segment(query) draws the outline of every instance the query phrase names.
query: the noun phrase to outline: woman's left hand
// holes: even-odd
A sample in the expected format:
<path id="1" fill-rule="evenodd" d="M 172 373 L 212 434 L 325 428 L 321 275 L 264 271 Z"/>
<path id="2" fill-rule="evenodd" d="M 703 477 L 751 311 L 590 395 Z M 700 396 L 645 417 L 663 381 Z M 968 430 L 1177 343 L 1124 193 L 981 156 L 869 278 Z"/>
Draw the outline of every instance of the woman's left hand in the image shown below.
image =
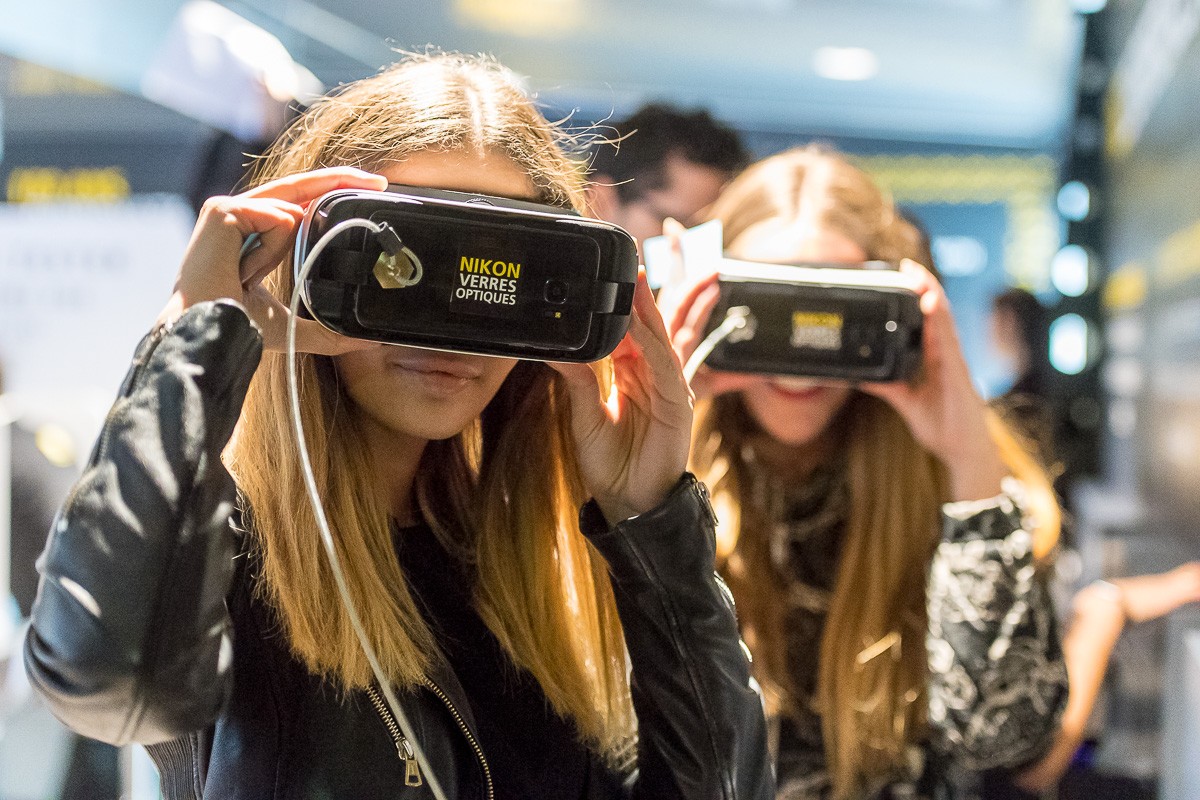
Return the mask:
<path id="1" fill-rule="evenodd" d="M 564 376 L 570 397 L 572 426 L 583 481 L 611 525 L 650 510 L 661 503 L 685 471 L 689 455 L 692 415 L 692 397 L 643 271 L 638 277 L 628 333 L 612 354 L 613 386 L 608 398 L 601 395 L 601 385 L 590 364 L 555 363 L 550 365 Z"/>
<path id="2" fill-rule="evenodd" d="M 900 271 L 910 277 L 924 316 L 922 367 L 914 381 L 906 382 L 862 384 L 859 388 L 888 402 L 903 417 L 917 441 L 941 459 L 949 469 L 955 500 L 974 500 L 992 497 L 1000 492 L 1000 480 L 1009 473 L 987 428 L 986 404 L 974 387 L 958 339 L 948 301 L 943 288 L 929 270 L 913 261 L 907 260 L 900 264 Z"/>

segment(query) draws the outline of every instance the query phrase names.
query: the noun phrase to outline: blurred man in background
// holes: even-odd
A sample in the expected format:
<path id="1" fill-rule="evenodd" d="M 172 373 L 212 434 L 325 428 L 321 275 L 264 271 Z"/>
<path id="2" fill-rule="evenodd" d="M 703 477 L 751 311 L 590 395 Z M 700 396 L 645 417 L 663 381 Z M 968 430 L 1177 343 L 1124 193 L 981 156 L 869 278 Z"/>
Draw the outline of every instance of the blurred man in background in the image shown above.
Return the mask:
<path id="1" fill-rule="evenodd" d="M 724 185 L 748 163 L 748 155 L 736 131 L 718 122 L 706 111 L 682 111 L 663 104 L 651 104 L 643 107 L 628 118 L 613 125 L 614 135 L 594 148 L 589 203 L 597 217 L 624 227 L 641 244 L 644 239 L 662 234 L 664 220 L 671 217 L 687 227 L 698 222 L 699 213 L 714 201 Z"/>

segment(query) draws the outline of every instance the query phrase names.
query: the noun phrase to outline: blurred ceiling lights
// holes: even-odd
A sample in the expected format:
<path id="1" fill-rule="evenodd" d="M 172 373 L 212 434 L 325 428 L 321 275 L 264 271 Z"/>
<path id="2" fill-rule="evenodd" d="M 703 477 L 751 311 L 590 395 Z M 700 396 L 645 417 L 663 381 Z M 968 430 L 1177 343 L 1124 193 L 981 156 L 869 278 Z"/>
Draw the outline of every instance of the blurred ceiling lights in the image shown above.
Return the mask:
<path id="1" fill-rule="evenodd" d="M 878 75 L 879 66 L 878 59 L 873 51 L 860 47 L 841 47 L 825 46 L 817 49 L 813 56 L 813 68 L 817 75 L 826 79 L 842 81 L 865 81 Z"/>
<path id="2" fill-rule="evenodd" d="M 1092 286 L 1093 273 L 1095 270 L 1091 256 L 1087 249 L 1077 244 L 1067 244 L 1056 253 L 1051 262 L 1050 271 L 1051 283 L 1058 292 L 1066 297 L 1079 297 L 1086 293 Z"/>
<path id="3" fill-rule="evenodd" d="M 1078 375 L 1095 360 L 1097 334 L 1087 320 L 1075 313 L 1069 313 L 1058 317 L 1049 325 L 1049 343 L 1048 348 L 1050 364 L 1059 372 L 1068 375 Z"/>
<path id="4" fill-rule="evenodd" d="M 1060 214 L 1063 218 L 1071 222 L 1081 222 L 1087 219 L 1092 211 L 1092 203 L 1091 190 L 1087 184 L 1078 180 L 1070 180 L 1060 188 L 1056 198 L 1056 204 Z"/>
<path id="5" fill-rule="evenodd" d="M 474 26 L 494 32 L 524 37 L 538 37 L 559 34 L 576 29 L 580 26 L 584 13 L 581 0 L 525 0 L 519 3 L 512 0 L 453 0 L 456 19 L 467 26 Z"/>

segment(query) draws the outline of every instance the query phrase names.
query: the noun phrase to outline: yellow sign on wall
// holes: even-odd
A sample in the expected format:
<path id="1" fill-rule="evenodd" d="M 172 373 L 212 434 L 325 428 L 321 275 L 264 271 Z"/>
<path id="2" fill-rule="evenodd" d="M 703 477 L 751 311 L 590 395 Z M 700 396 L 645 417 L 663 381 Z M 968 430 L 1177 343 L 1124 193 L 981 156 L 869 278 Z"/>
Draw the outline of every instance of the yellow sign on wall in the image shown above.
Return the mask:
<path id="1" fill-rule="evenodd" d="M 98 168 L 16 167 L 9 173 L 6 188 L 6 200 L 13 203 L 27 203 L 71 200 L 109 202 L 126 199 L 132 194 L 129 182 L 122 168 L 113 166 Z"/>

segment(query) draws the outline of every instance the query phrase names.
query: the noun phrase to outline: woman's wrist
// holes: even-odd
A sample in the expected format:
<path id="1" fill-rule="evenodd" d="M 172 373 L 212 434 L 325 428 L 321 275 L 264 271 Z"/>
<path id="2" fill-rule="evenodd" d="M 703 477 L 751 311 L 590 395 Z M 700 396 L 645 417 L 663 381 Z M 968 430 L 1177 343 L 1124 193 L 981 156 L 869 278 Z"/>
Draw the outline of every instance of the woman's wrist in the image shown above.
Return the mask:
<path id="1" fill-rule="evenodd" d="M 588 523 L 584 529 L 584 534 L 590 531 L 609 530 L 634 518 L 649 515 L 672 503 L 678 493 L 688 491 L 692 485 L 703 486 L 689 471 L 680 470 L 679 474 L 653 503 L 647 503 L 632 505 L 625 501 L 608 498 L 594 497 L 583 507 L 590 510 L 580 519 L 588 518 Z M 707 488 L 701 488 L 701 493 L 707 496 Z"/>
<path id="2" fill-rule="evenodd" d="M 199 299 L 188 298 L 181 291 L 176 290 L 169 299 L 157 318 L 154 325 L 155 329 L 172 326 L 190 309 L 205 302 L 226 302 L 235 305 L 249 316 L 249 312 L 246 307 L 242 297 L 221 295 L 214 297 Z"/>
<path id="3" fill-rule="evenodd" d="M 952 501 L 976 501 L 996 496 L 1002 492 L 1002 482 L 1010 473 L 991 438 L 985 434 L 975 447 L 963 449 L 941 457 L 949 473 L 951 496 Z"/>
<path id="4" fill-rule="evenodd" d="M 598 498 L 593 499 L 610 528 L 626 520 L 639 515 L 640 512 L 627 505 L 609 500 Z"/>
<path id="5" fill-rule="evenodd" d="M 626 520 L 639 516 L 660 506 L 668 497 L 680 480 L 677 474 L 672 480 L 662 482 L 658 491 L 653 490 L 640 493 L 640 497 L 636 498 L 622 497 L 604 497 L 598 496 L 594 498 L 597 505 L 610 525 L 614 526 Z"/>

